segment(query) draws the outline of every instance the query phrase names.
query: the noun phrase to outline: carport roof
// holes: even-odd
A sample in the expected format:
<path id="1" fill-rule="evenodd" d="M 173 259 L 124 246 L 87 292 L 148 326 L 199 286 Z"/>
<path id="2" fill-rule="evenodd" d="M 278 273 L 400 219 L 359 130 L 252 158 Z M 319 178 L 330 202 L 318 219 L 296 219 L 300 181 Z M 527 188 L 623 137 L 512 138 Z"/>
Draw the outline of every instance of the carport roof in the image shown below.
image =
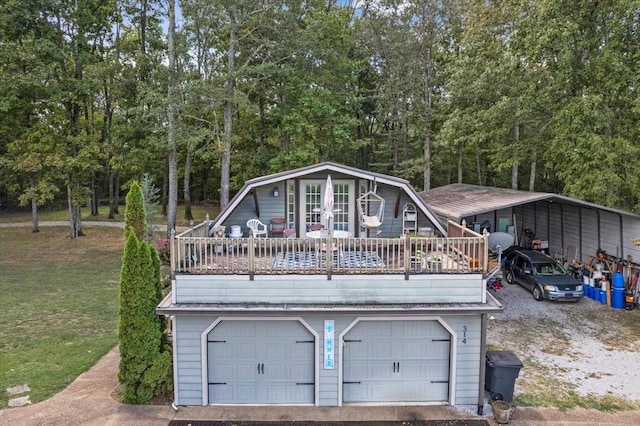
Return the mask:
<path id="1" fill-rule="evenodd" d="M 443 186 L 419 193 L 420 197 L 427 203 L 431 210 L 443 218 L 449 218 L 455 221 L 459 221 L 463 218 L 492 211 L 544 200 L 608 211 L 627 216 L 640 217 L 632 213 L 607 207 L 561 195 L 551 193 L 535 192 L 457 183 Z"/>

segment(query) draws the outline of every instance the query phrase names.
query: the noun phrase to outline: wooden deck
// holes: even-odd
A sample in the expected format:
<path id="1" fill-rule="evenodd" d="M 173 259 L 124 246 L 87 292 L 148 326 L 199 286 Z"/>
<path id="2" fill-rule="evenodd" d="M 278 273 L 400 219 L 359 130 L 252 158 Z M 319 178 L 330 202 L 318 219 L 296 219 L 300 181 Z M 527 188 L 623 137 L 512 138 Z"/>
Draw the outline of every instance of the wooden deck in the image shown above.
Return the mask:
<path id="1" fill-rule="evenodd" d="M 488 260 L 485 237 L 429 238 L 335 238 L 319 239 L 299 238 L 295 239 L 273 238 L 223 238 L 180 236 L 172 240 L 172 272 L 180 274 L 246 274 L 250 275 L 299 274 L 413 274 L 435 273 L 442 274 L 460 274 L 486 272 Z"/>

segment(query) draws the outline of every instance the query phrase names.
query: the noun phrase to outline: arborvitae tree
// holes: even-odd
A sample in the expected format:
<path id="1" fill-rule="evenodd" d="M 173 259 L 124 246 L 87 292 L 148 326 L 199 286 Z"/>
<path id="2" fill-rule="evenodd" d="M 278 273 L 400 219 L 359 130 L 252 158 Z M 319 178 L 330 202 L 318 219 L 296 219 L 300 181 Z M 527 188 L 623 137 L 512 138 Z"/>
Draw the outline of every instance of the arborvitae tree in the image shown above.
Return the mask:
<path id="1" fill-rule="evenodd" d="M 142 193 L 138 184 L 134 182 L 128 195 L 125 216 L 128 231 L 123 258 L 120 280 L 120 319 L 118 331 L 121 358 L 118 378 L 123 387 L 123 401 L 129 403 L 144 403 L 153 397 L 171 388 L 172 359 L 170 351 L 163 336 L 166 324 L 156 313 L 155 309 L 162 296 L 160 277 L 160 263 L 157 252 L 144 239 L 146 235 L 146 217 L 144 213 Z"/>
<path id="2" fill-rule="evenodd" d="M 133 181 L 126 197 L 125 218 L 125 237 L 131 227 L 139 241 L 146 241 L 147 229 L 147 221 L 145 213 L 143 194 L 137 181 Z"/>
<path id="3" fill-rule="evenodd" d="M 156 293 L 156 298 L 158 304 L 163 298 L 162 286 L 161 265 L 160 257 L 157 250 L 150 244 L 151 260 L 153 264 Z M 167 327 L 167 322 L 165 316 L 160 316 L 159 319 L 160 330 L 162 334 L 163 340 L 163 344 L 168 343 L 166 337 L 167 337 L 165 332 Z"/>

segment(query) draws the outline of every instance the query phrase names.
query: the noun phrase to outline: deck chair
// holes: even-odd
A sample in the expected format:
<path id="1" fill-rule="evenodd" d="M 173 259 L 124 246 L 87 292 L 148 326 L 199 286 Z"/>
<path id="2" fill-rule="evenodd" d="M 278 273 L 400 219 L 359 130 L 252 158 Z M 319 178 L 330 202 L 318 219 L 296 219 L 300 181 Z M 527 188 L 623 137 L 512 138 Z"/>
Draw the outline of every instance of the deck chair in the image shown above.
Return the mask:
<path id="1" fill-rule="evenodd" d="M 247 221 L 247 226 L 256 238 L 261 236 L 266 237 L 268 236 L 267 225 L 262 223 L 260 220 L 256 219 L 249 219 L 251 220 Z"/>
<path id="2" fill-rule="evenodd" d="M 284 238 L 290 239 L 292 238 L 296 238 L 296 230 L 294 229 L 285 229 L 284 228 L 283 233 Z"/>
<path id="3" fill-rule="evenodd" d="M 286 227 L 286 219 L 281 217 L 279 218 L 272 218 L 270 224 L 270 233 L 272 237 L 281 237 L 284 235 L 284 231 Z"/>
<path id="4" fill-rule="evenodd" d="M 319 223 L 312 223 L 309 227 L 309 231 L 319 231 L 324 229 L 324 225 Z"/>

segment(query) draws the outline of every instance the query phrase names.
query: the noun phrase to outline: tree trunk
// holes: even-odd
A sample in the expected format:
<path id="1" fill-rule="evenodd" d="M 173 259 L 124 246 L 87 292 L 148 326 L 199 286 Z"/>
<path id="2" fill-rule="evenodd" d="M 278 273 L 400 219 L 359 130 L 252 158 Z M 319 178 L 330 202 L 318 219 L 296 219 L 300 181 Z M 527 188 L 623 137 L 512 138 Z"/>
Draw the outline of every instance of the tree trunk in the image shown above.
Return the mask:
<path id="1" fill-rule="evenodd" d="M 32 196 L 31 200 L 32 222 L 32 232 L 35 233 L 39 232 L 38 213 L 37 198 Z M 36 185 L 35 184 L 33 180 L 31 180 L 31 186 L 32 188 Z"/>
<path id="2" fill-rule="evenodd" d="M 163 174 L 163 182 L 161 198 L 161 215 L 165 217 L 167 216 L 168 192 L 168 180 L 169 182 L 167 170 Z"/>
<path id="3" fill-rule="evenodd" d="M 480 154 L 480 150 L 476 150 L 475 155 L 477 174 L 477 179 L 478 185 L 484 185 L 486 181 L 486 177 L 484 173 L 483 172 L 482 164 Z"/>
<path id="4" fill-rule="evenodd" d="M 519 166 L 518 162 L 519 162 L 518 158 L 519 134 L 519 119 L 514 124 L 514 140 L 515 142 L 513 148 L 513 155 L 512 178 L 512 189 L 517 190 L 518 188 L 518 180 Z"/>
<path id="5" fill-rule="evenodd" d="M 120 170 L 117 170 L 115 174 L 114 195 L 114 214 L 119 214 L 120 184 Z"/>
<path id="6" fill-rule="evenodd" d="M 431 124 L 432 92 L 430 79 L 431 75 L 430 71 L 431 63 L 431 52 L 428 46 L 424 43 L 423 43 L 425 50 L 425 60 L 424 91 L 424 96 L 425 110 L 424 115 L 425 137 L 423 147 L 424 165 L 423 190 L 429 190 L 431 185 Z"/>
<path id="7" fill-rule="evenodd" d="M 95 172 L 92 177 L 92 187 L 91 210 L 91 215 L 94 216 L 98 216 L 99 214 L 99 191 L 97 183 L 96 185 L 96 181 Z"/>
<path id="8" fill-rule="evenodd" d="M 184 174 L 183 187 L 183 191 L 185 214 L 184 218 L 188 221 L 193 221 L 193 216 L 191 207 L 190 186 L 190 172 L 192 161 L 192 154 L 191 150 L 188 150 L 185 162 Z"/>
<path id="9" fill-rule="evenodd" d="M 177 206 L 177 177 L 176 128 L 176 117 L 174 91 L 175 79 L 175 60 L 176 56 L 175 45 L 175 0 L 169 0 L 168 19 L 168 47 L 169 79 L 167 93 L 168 108 L 167 106 L 168 118 L 167 136 L 168 140 L 168 161 L 169 183 L 167 220 L 167 238 L 171 238 L 172 232 L 175 228 L 176 224 Z"/>
<path id="10" fill-rule="evenodd" d="M 531 167 L 530 172 L 529 187 L 529 191 L 534 191 L 535 189 L 536 172 L 537 168 L 537 151 L 535 148 L 533 149 Z"/>
<path id="11" fill-rule="evenodd" d="M 114 188 L 115 183 L 114 182 L 115 178 L 113 170 L 109 164 L 107 166 L 108 183 L 109 199 L 109 208 L 108 219 L 115 219 L 115 212 L 114 203 L 115 199 Z"/>
<path id="12" fill-rule="evenodd" d="M 80 206 L 75 205 L 73 198 L 73 191 L 72 184 L 67 185 L 68 205 L 70 221 L 70 238 L 73 239 L 83 235 L 81 227 Z"/>
<path id="13" fill-rule="evenodd" d="M 235 89 L 235 79 L 234 75 L 235 69 L 235 61 L 238 27 L 235 14 L 235 6 L 233 6 L 230 12 L 231 20 L 229 47 L 227 54 L 227 76 L 225 84 L 226 96 L 224 108 L 224 124 L 223 147 L 223 152 L 221 160 L 221 192 L 220 207 L 222 211 L 229 203 L 230 183 L 230 163 L 231 141 L 232 129 L 233 101 Z"/>
<path id="14" fill-rule="evenodd" d="M 462 170 L 463 164 L 463 145 L 461 141 L 458 145 L 458 160 L 457 164 L 458 178 L 457 182 L 462 184 L 463 180 L 463 168 Z"/>

